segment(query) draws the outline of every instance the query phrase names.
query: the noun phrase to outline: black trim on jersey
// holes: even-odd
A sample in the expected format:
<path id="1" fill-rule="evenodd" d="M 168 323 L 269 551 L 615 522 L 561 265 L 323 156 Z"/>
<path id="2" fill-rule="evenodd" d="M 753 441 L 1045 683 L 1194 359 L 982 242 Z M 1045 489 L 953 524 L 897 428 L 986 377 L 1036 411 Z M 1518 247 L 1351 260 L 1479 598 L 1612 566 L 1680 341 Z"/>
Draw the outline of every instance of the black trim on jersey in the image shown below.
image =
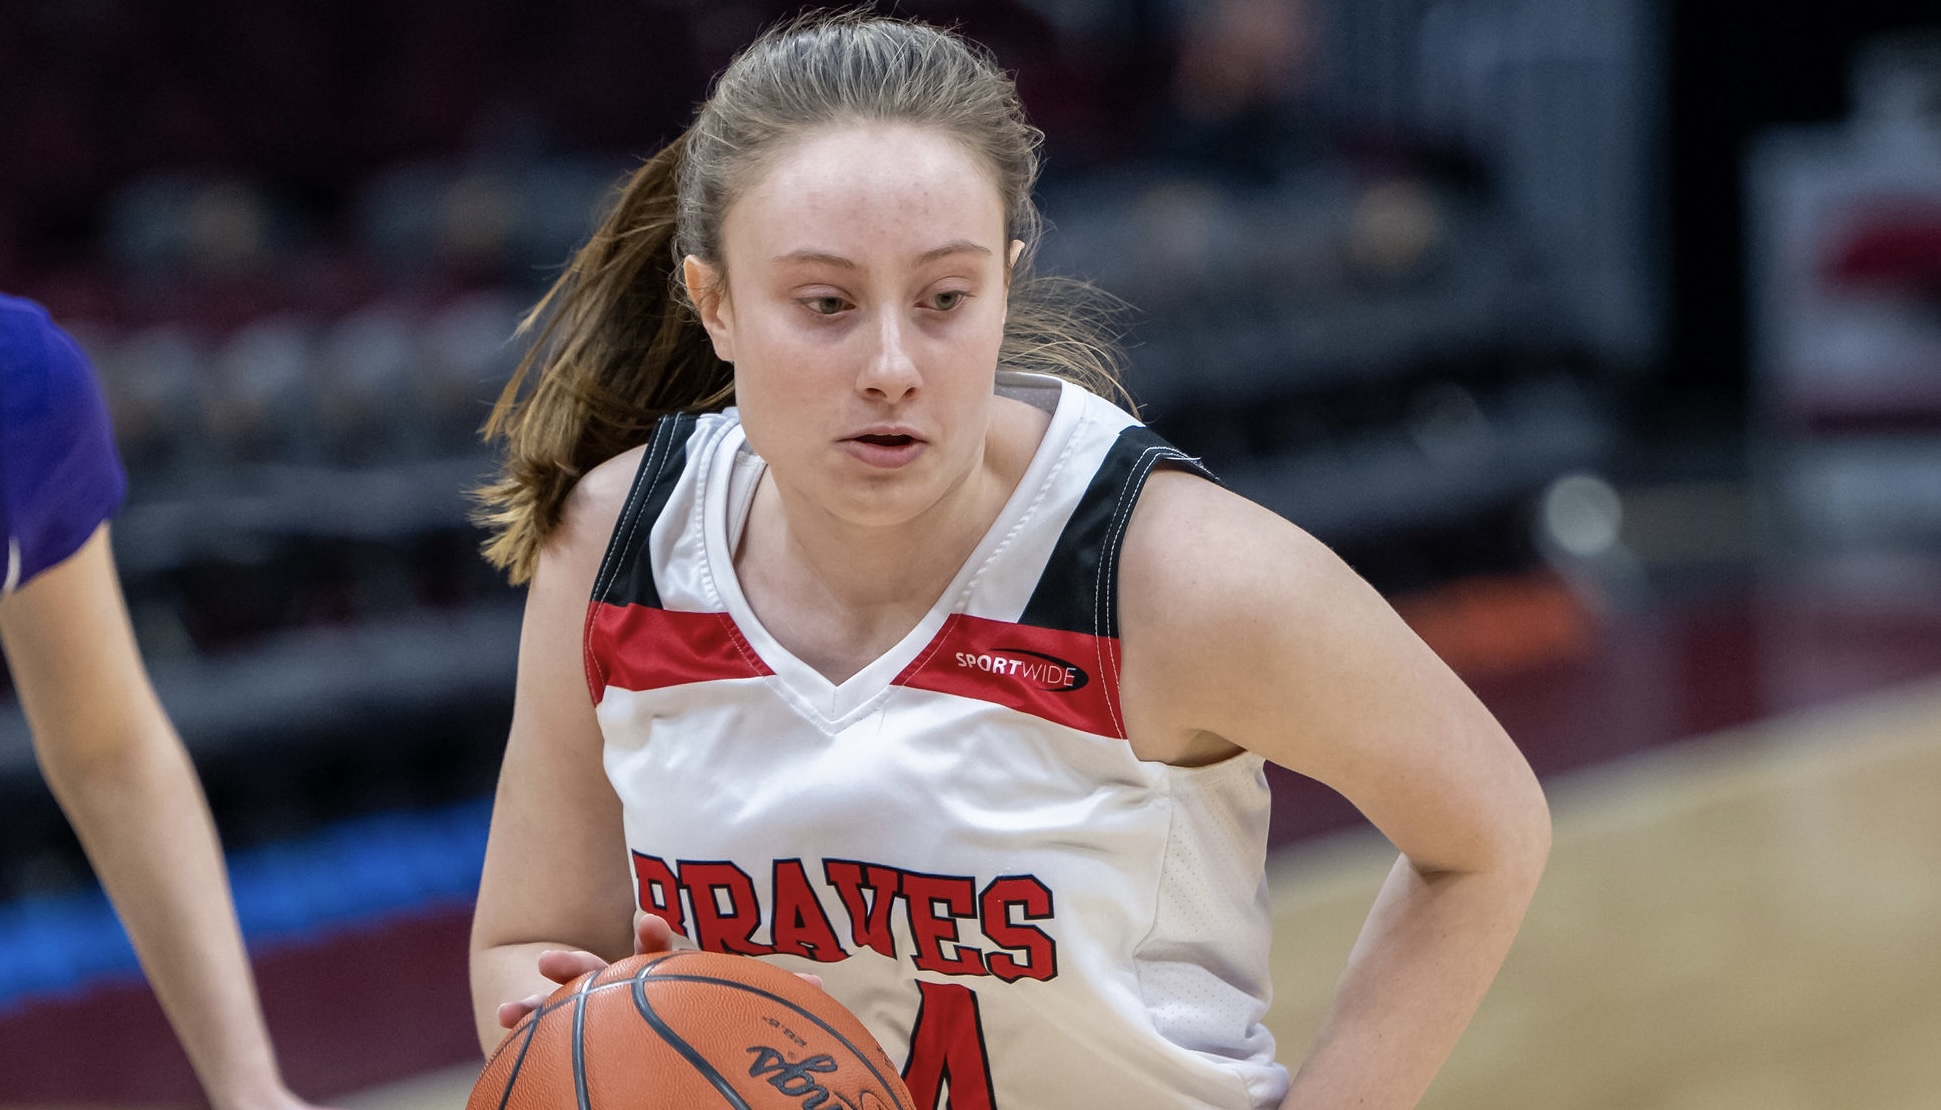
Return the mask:
<path id="1" fill-rule="evenodd" d="M 675 413 L 657 419 L 627 498 L 616 523 L 592 596 L 595 601 L 618 605 L 634 604 L 662 608 L 647 548 L 651 532 L 687 464 L 687 444 L 699 420 L 693 413 Z"/>
<path id="2" fill-rule="evenodd" d="M 1125 527 L 1151 469 L 1161 464 L 1179 467 L 1218 481 L 1198 460 L 1173 447 L 1143 424 L 1127 425 L 1103 459 L 1059 537 L 1035 589 L 1020 618 L 1020 624 L 1116 638 L 1118 634 L 1116 598 L 1117 564 Z"/>

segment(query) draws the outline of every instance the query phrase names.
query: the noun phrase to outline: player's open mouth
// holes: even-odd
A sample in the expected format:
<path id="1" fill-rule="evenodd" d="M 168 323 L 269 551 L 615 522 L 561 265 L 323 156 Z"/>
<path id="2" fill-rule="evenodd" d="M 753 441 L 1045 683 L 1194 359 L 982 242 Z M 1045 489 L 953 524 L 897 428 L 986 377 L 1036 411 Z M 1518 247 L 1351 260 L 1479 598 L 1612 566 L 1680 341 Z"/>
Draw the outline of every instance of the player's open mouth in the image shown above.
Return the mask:
<path id="1" fill-rule="evenodd" d="M 850 437 L 843 441 L 843 447 L 850 456 L 872 467 L 895 469 L 908 465 L 921 456 L 927 448 L 927 442 L 921 437 L 907 432 L 895 430 L 895 425 L 882 430 L 867 432 Z"/>

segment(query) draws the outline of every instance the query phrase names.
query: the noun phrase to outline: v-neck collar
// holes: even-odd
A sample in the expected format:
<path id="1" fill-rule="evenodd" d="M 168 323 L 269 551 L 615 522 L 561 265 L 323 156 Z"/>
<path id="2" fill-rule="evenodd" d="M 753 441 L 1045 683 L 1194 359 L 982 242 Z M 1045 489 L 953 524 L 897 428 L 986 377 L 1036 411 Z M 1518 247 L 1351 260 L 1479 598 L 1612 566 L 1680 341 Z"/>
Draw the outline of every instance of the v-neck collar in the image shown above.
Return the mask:
<path id="1" fill-rule="evenodd" d="M 988 529 L 953 578 L 922 618 L 896 643 L 841 683 L 835 683 L 785 648 L 757 618 L 743 592 L 732 561 L 731 521 L 746 510 L 731 504 L 735 469 L 753 456 L 739 422 L 729 429 L 713 456 L 696 498 L 704 545 L 704 575 L 721 606 L 762 661 L 774 672 L 773 680 L 804 715 L 833 733 L 868 715 L 893 688 L 894 679 L 933 641 L 951 614 L 965 609 L 979 580 L 1038 509 L 1078 438 L 1073 434 L 1085 417 L 1073 384 L 1041 376 L 1001 373 L 999 384 L 1029 386 L 1057 382 L 1059 393 L 1050 421 L 1028 467 Z"/>

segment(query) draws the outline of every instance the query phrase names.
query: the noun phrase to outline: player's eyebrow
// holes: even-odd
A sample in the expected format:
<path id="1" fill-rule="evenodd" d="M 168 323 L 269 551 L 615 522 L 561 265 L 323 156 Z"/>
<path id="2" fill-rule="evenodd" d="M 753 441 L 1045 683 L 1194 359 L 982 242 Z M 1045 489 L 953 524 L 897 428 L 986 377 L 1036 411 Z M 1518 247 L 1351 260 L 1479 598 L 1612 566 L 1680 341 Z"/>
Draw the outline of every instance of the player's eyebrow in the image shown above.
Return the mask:
<path id="1" fill-rule="evenodd" d="M 779 263 L 794 263 L 799 262 L 818 263 L 851 270 L 860 269 L 859 265 L 853 261 L 835 254 L 811 249 L 801 249 L 777 256 L 774 260 Z"/>
<path id="2" fill-rule="evenodd" d="M 987 247 L 965 240 L 957 240 L 925 252 L 918 257 L 918 264 L 924 264 L 956 253 L 973 253 L 991 257 L 993 252 Z"/>
<path id="3" fill-rule="evenodd" d="M 806 262 L 823 264 L 849 270 L 862 269 L 857 262 L 831 252 L 810 248 L 805 248 L 777 256 L 775 261 L 779 263 Z M 957 253 L 971 253 L 991 256 L 993 252 L 989 248 L 967 240 L 956 240 L 924 252 L 916 260 L 919 266 Z"/>

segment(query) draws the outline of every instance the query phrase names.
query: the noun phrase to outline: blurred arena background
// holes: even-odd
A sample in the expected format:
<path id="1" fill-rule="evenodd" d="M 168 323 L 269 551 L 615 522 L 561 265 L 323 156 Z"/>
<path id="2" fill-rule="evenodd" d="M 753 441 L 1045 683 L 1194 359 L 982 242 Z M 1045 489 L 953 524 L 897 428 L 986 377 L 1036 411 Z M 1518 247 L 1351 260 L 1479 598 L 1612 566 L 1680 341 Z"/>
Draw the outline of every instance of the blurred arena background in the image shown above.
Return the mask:
<path id="1" fill-rule="evenodd" d="M 1130 301 L 1131 384 L 1152 423 L 1247 493 L 1322 537 L 1372 580 L 1496 711 L 1552 789 L 1559 847 L 1522 941 L 1426 1107 L 1907 1108 L 1941 1106 L 1941 948 L 1941 394 L 1941 13 L 1930 2 L 1779 0 L 905 0 L 893 10 L 961 26 L 1012 67 L 1048 143 L 1044 268 L 1088 277 Z M 794 5 L 753 0 L 424 0 L 384 5 L 266 0 L 14 0 L 0 5 L 0 287 L 42 301 L 82 339 L 108 390 L 132 487 L 114 539 L 142 646 L 210 791 L 285 1070 L 301 1094 L 353 1107 L 458 1106 L 477 1057 L 466 1000 L 464 939 L 511 692 L 520 599 L 478 560 L 464 492 L 490 466 L 474 432 L 517 356 L 513 325 L 571 251 L 616 177 L 674 133 L 732 49 Z M 36 775 L 22 717 L 0 684 L 0 1106 L 200 1106 L 200 1094 L 65 823 Z M 1288 774 L 1276 777 L 1277 1028 L 1297 1058 L 1382 870 L 1374 835 L 1330 792 Z"/>

